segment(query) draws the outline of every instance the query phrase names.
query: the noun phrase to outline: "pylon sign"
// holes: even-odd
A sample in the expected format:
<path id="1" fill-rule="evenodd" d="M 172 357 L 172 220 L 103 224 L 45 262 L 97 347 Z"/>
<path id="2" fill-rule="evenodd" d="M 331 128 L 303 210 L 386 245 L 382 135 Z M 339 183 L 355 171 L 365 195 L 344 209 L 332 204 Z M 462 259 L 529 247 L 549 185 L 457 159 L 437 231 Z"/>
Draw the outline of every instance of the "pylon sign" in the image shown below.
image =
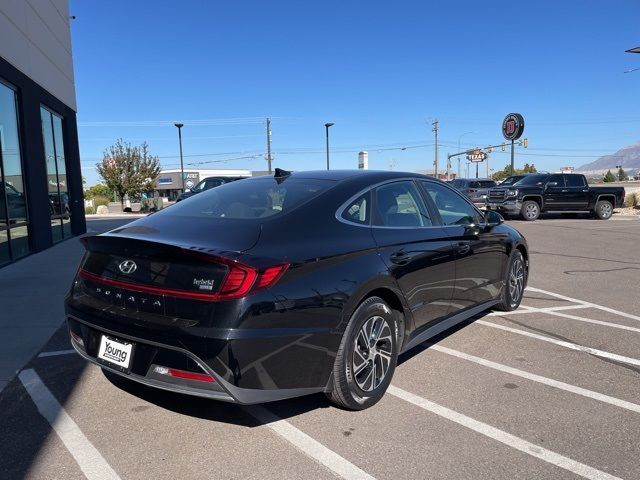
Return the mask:
<path id="1" fill-rule="evenodd" d="M 475 151 L 468 153 L 466 157 L 468 161 L 475 163 L 477 162 L 481 162 L 485 161 L 488 157 L 488 154 L 485 152 L 477 150 L 476 149 Z"/>
<path id="2" fill-rule="evenodd" d="M 522 135 L 524 131 L 524 119 L 522 115 L 518 113 L 509 113 L 504 119 L 502 125 L 502 132 L 505 139 L 512 141 L 519 139 Z"/>

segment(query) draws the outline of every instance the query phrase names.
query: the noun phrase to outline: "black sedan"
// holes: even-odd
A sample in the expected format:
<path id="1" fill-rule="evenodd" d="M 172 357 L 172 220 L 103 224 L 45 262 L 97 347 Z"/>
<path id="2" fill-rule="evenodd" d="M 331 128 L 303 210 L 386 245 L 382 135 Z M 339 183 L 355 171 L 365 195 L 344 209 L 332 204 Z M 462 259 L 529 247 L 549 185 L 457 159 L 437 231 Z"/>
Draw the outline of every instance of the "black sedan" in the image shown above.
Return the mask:
<path id="1" fill-rule="evenodd" d="M 288 172 L 277 170 L 274 177 L 259 177 L 226 184 L 110 232 L 85 239 L 87 251 L 65 302 L 71 342 L 80 355 L 104 369 L 153 387 L 242 404 L 264 402 L 324 391 L 333 403 L 351 409 L 363 409 L 379 401 L 390 384 L 399 354 L 491 307 L 512 311 L 519 306 L 526 283 L 529 263 L 526 240 L 495 212 L 481 213 L 468 199 L 445 183 L 426 176 L 397 172 L 354 171 Z"/>

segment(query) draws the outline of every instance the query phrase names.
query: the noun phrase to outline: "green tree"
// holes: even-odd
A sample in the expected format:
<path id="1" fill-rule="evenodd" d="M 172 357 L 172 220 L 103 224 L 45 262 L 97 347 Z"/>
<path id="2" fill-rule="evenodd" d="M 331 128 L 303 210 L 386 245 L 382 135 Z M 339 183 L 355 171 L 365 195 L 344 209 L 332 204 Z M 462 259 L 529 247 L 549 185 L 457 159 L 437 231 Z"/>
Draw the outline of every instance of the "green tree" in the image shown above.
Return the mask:
<path id="1" fill-rule="evenodd" d="M 120 200 L 123 207 L 125 195 L 135 196 L 153 189 L 154 183 L 160 171 L 159 157 L 150 155 L 148 149 L 146 141 L 139 146 L 134 146 L 118 138 L 115 144 L 107 148 L 104 152 L 102 161 L 95 165 L 107 188 L 116 193 Z"/>
<path id="2" fill-rule="evenodd" d="M 627 176 L 625 172 L 622 167 L 620 167 L 617 173 L 618 180 L 621 181 L 625 181 L 627 178 Z"/>
<path id="3" fill-rule="evenodd" d="M 611 171 L 612 170 L 608 170 L 604 177 L 604 182 L 614 182 L 617 180 Z"/>

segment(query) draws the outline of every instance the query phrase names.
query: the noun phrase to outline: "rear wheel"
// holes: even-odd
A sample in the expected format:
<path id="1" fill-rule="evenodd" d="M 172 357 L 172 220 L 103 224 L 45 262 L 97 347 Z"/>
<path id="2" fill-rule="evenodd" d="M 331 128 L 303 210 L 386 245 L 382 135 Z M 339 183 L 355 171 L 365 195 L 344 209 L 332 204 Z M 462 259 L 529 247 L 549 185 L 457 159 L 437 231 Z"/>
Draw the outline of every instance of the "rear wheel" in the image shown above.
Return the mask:
<path id="1" fill-rule="evenodd" d="M 608 201 L 600 201 L 596 203 L 594 212 L 596 217 L 601 220 L 607 220 L 612 216 L 613 212 L 613 205 Z"/>
<path id="2" fill-rule="evenodd" d="M 539 218 L 540 214 L 540 205 L 535 201 L 531 200 L 527 200 L 523 202 L 521 209 L 521 215 L 524 220 L 529 221 L 534 221 Z"/>
<path id="3" fill-rule="evenodd" d="M 339 348 L 333 370 L 333 390 L 327 394 L 330 401 L 338 406 L 353 410 L 360 410 L 370 407 L 380 400 L 389 386 L 395 369 L 397 358 L 397 325 L 391 308 L 380 297 L 370 297 L 363 302 L 352 315 Z"/>
<path id="4" fill-rule="evenodd" d="M 506 273 L 503 290 L 500 298 L 500 302 L 495 308 L 499 310 L 506 311 L 516 310 L 520 305 L 523 295 L 527 277 L 526 264 L 522 253 L 516 248 L 511 255 Z"/>

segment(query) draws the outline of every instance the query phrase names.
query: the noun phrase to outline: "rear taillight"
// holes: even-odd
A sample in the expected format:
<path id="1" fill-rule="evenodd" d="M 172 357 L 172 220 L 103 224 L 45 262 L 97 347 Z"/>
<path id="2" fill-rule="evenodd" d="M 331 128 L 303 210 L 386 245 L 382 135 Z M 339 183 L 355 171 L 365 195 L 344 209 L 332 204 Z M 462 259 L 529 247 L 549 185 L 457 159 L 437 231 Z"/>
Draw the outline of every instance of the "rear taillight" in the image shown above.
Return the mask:
<path id="1" fill-rule="evenodd" d="M 158 287 L 140 283 L 113 279 L 89 272 L 80 268 L 77 276 L 91 281 L 117 288 L 121 288 L 143 293 L 158 295 L 165 295 L 177 298 L 206 301 L 221 301 L 239 298 L 257 290 L 272 287 L 289 267 L 288 263 L 271 266 L 261 270 L 223 257 L 200 256 L 208 261 L 225 264 L 229 269 L 224 278 L 219 289 L 216 293 L 204 293 L 178 289 Z"/>
<path id="2" fill-rule="evenodd" d="M 84 347 L 84 344 L 82 338 L 70 330 L 69 332 L 72 340 L 81 346 Z"/>

